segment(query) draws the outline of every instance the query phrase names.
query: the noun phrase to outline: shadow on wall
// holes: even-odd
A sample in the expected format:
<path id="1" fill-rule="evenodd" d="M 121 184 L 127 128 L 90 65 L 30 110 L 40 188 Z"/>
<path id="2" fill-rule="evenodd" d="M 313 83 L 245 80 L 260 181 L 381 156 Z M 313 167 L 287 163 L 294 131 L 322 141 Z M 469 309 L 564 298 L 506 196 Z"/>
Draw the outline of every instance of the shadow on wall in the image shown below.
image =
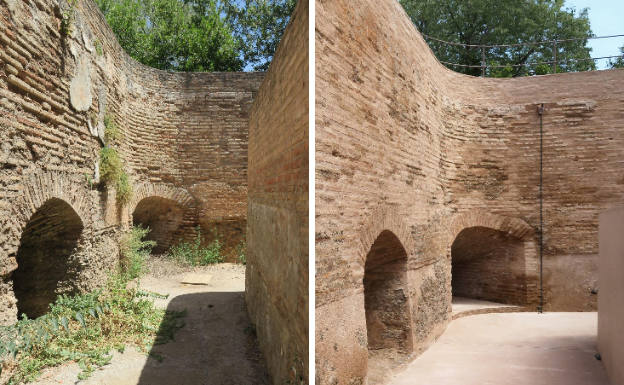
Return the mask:
<path id="1" fill-rule="evenodd" d="M 138 384 L 143 385 L 232 385 L 249 384 L 268 385 L 269 381 L 264 360 L 258 348 L 257 340 L 246 311 L 243 292 L 210 292 L 178 296 L 171 300 L 167 308 L 171 311 L 186 311 L 186 316 L 182 318 L 184 326 L 175 333 L 173 341 L 160 345 L 155 345 L 150 352 L 150 357 L 142 370 Z M 157 339 L 169 340 L 172 332 L 171 328 L 161 326 Z"/>

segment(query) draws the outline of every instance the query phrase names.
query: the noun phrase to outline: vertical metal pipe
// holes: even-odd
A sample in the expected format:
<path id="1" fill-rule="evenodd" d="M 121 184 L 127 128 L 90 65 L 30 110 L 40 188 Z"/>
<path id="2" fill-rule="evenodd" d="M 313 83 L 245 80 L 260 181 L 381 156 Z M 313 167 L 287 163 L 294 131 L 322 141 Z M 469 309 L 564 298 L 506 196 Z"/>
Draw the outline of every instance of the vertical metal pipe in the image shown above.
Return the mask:
<path id="1" fill-rule="evenodd" d="M 555 40 L 553 44 L 553 54 L 554 58 L 553 63 L 553 73 L 557 74 L 557 41 Z"/>
<path id="2" fill-rule="evenodd" d="M 542 103 L 538 108 L 539 119 L 540 147 L 539 184 L 539 214 L 540 218 L 539 229 L 539 288 L 539 301 L 538 312 L 542 314 L 544 302 L 543 293 L 543 122 L 544 104 Z"/>
<path id="3" fill-rule="evenodd" d="M 486 64 L 485 51 L 485 47 L 481 47 L 482 58 L 481 63 L 482 73 L 482 77 L 485 77 L 486 71 Z"/>

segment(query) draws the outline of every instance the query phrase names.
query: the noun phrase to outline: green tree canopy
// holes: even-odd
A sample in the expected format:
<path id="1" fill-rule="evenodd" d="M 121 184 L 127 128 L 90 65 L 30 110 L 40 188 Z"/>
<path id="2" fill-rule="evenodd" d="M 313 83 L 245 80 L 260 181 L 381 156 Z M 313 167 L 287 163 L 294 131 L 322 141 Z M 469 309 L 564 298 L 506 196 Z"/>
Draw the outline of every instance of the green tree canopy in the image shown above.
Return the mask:
<path id="1" fill-rule="evenodd" d="M 595 63 L 591 60 L 580 61 L 575 59 L 589 59 L 591 48 L 587 47 L 587 37 L 592 36 L 587 8 L 578 12 L 574 9 L 564 7 L 564 0 L 399 0 L 402 5 L 420 32 L 429 36 L 456 43 L 476 45 L 505 45 L 552 40 L 581 39 L 557 44 L 558 72 L 582 71 L 595 69 Z M 486 75 L 496 77 L 507 77 L 549 73 L 553 72 L 552 65 L 527 66 L 524 64 L 553 61 L 554 44 L 543 44 L 506 47 L 485 48 L 486 65 L 499 65 L 505 68 L 488 68 Z M 483 51 L 479 48 L 469 48 L 451 45 L 427 39 L 432 49 L 440 61 L 468 65 L 481 65 Z M 481 75 L 481 68 L 463 68 L 449 65 L 450 69 L 472 75 Z"/>
<path id="2" fill-rule="evenodd" d="M 268 66 L 294 8 L 294 0 L 95 0 L 122 46 L 128 54 L 143 64 L 165 70 L 188 71 L 239 71 L 244 69 L 265 70 Z"/>
<path id="3" fill-rule="evenodd" d="M 614 60 L 610 60 L 610 64 L 611 68 L 624 68 L 624 46 L 620 48 L 620 50 L 622 55 L 618 58 Z"/>

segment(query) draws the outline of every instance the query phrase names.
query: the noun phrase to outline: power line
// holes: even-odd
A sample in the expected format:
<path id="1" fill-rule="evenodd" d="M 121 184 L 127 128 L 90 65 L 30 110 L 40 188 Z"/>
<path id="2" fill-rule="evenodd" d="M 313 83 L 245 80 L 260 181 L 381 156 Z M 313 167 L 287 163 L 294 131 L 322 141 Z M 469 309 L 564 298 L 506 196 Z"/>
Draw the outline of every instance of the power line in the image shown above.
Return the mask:
<path id="1" fill-rule="evenodd" d="M 425 38 L 449 45 L 466 47 L 475 48 L 482 48 L 515 47 L 535 45 L 539 45 L 552 44 L 556 43 L 565 42 L 585 40 L 604 39 L 609 38 L 624 37 L 624 34 L 613 35 L 597 36 L 591 36 L 579 38 L 562 39 L 554 40 L 549 40 L 529 42 L 509 44 L 495 44 L 491 45 L 473 44 L 467 44 L 455 42 L 448 41 L 434 37 L 424 34 L 422 34 Z"/>
<path id="2" fill-rule="evenodd" d="M 557 63 L 572 61 L 582 61 L 597 60 L 617 58 L 624 58 L 624 55 L 617 55 L 613 56 L 607 56 L 591 58 L 570 58 L 561 60 L 553 61 L 555 60 L 527 63 L 518 64 L 498 65 L 484 65 L 488 68 L 505 68 L 512 67 L 535 66 L 544 64 L 551 65 Z M 443 64 L 455 66 L 459 67 L 470 68 L 480 68 L 485 67 L 482 65 L 467 65 L 442 61 L 439 62 Z"/>

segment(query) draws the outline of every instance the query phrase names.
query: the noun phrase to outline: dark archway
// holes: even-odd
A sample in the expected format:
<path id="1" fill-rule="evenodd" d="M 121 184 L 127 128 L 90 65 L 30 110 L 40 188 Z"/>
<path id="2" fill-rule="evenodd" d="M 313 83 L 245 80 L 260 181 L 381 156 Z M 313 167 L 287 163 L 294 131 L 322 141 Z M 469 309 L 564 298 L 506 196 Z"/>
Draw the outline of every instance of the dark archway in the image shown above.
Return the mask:
<path id="1" fill-rule="evenodd" d="M 152 251 L 156 254 L 164 253 L 174 244 L 176 232 L 179 229 L 183 219 L 184 209 L 176 202 L 170 199 L 154 196 L 142 199 L 137 205 L 133 213 L 133 223 L 135 226 L 140 225 L 143 227 L 149 227 L 150 231 L 146 238 L 155 241 L 156 245 Z"/>
<path id="2" fill-rule="evenodd" d="M 53 198 L 45 202 L 31 217 L 22 233 L 16 259 L 18 267 L 12 275 L 19 317 L 24 313 L 30 318 L 36 318 L 46 313 L 49 309 L 49 305 L 55 301 L 61 285 L 71 279 L 69 275 L 70 267 L 70 257 L 76 250 L 83 228 L 82 220 L 70 205 L 61 199 Z"/>
<path id="3" fill-rule="evenodd" d="M 475 226 L 464 229 L 458 234 L 451 247 L 452 269 L 452 293 L 454 297 L 463 297 L 490 301 L 507 304 L 522 305 L 526 304 L 527 296 L 527 280 L 524 241 L 507 233 L 486 227 Z"/>
<path id="4" fill-rule="evenodd" d="M 369 352 L 374 350 L 391 349 L 404 353 L 410 352 L 412 347 L 409 296 L 407 288 L 407 253 L 399 240 L 392 232 L 385 230 L 376 239 L 367 255 L 365 264 L 364 285 L 365 309 Z"/>

